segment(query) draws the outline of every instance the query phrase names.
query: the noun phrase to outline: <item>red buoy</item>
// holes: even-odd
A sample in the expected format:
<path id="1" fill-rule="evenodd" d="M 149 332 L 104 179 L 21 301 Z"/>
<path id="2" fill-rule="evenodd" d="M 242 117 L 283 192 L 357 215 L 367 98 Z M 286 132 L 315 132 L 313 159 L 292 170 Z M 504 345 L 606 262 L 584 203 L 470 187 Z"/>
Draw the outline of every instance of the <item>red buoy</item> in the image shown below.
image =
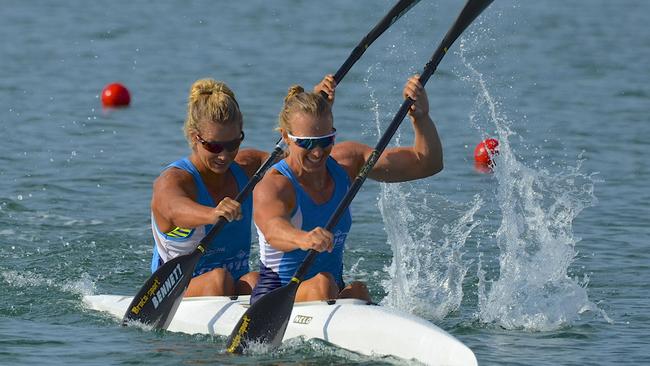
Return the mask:
<path id="1" fill-rule="evenodd" d="M 480 173 L 487 174 L 493 173 L 493 169 L 492 165 L 484 164 L 485 163 L 474 162 L 474 167 L 476 172 Z"/>
<path id="2" fill-rule="evenodd" d="M 499 150 L 498 149 L 499 142 L 495 139 L 491 138 L 488 138 L 478 144 L 477 145 L 474 151 L 474 158 L 476 163 L 490 166 L 494 165 L 493 157 L 498 154 Z"/>
<path id="3" fill-rule="evenodd" d="M 119 83 L 111 83 L 104 88 L 101 95 L 102 104 L 106 107 L 121 107 L 128 106 L 130 102 L 130 94 L 127 88 L 123 85 Z"/>

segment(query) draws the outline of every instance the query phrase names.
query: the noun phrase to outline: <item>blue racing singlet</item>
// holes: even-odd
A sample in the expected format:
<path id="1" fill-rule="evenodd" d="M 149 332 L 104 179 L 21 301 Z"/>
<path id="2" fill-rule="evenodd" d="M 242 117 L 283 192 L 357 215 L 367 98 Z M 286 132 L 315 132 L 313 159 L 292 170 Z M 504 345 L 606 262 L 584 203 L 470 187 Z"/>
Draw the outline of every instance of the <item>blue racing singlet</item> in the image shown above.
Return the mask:
<path id="1" fill-rule="evenodd" d="M 295 191 L 296 205 L 291 214 L 291 222 L 295 227 L 305 231 L 309 231 L 317 227 L 324 227 L 340 202 L 345 195 L 350 185 L 350 179 L 347 173 L 332 157 L 328 157 L 326 164 L 327 171 L 334 181 L 335 187 L 331 198 L 323 204 L 316 204 L 302 188 L 284 159 L 272 167 L 289 179 Z M 284 252 L 273 248 L 266 240 L 262 232 L 257 228 L 260 247 L 260 277 L 251 297 L 251 302 L 255 302 L 261 296 L 288 283 L 306 256 L 308 252 L 300 249 Z M 342 277 L 344 245 L 351 226 L 352 218 L 348 207 L 332 231 L 334 235 L 334 247 L 331 253 L 325 252 L 319 253 L 304 279 L 308 279 L 321 272 L 330 272 L 336 280 L 338 285 L 341 290 L 344 286 Z"/>
<path id="2" fill-rule="evenodd" d="M 225 224 L 213 240 L 199 261 L 193 274 L 194 277 L 217 268 L 226 268 L 236 281 L 249 271 L 249 260 L 251 239 L 252 200 L 249 196 L 241 205 L 243 219 Z M 152 213 L 151 221 L 153 234 L 155 241 L 151 268 L 153 272 L 163 263 L 178 256 L 191 253 L 214 225 L 206 225 L 191 229 L 176 228 L 166 233 L 161 232 L 157 227 Z M 209 193 L 199 172 L 189 159 L 185 158 L 169 165 L 164 169 L 177 168 L 189 172 L 193 177 L 197 190 L 197 202 L 205 206 L 216 207 L 214 200 Z M 239 191 L 243 190 L 248 181 L 247 175 L 237 163 L 232 162 L 229 169 L 235 178 Z"/>

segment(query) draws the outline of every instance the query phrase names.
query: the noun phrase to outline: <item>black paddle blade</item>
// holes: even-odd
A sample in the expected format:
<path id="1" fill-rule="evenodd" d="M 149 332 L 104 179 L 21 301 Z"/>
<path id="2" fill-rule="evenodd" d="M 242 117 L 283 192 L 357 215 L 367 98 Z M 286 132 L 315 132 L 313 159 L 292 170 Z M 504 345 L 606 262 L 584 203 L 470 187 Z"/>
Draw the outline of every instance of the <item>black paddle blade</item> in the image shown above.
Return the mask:
<path id="1" fill-rule="evenodd" d="M 123 318 L 123 325 L 127 325 L 127 322 L 136 321 L 151 326 L 156 329 L 166 329 L 174 314 L 192 277 L 192 273 L 202 253 L 198 248 L 193 253 L 177 257 L 165 263 L 153 273 L 133 299 Z"/>
<path id="2" fill-rule="evenodd" d="M 290 318 L 299 283 L 293 281 L 288 284 L 272 291 L 262 297 L 247 309 L 240 319 L 229 337 L 226 350 L 230 353 L 241 354 L 250 344 L 263 344 L 275 347 L 280 345 Z"/>

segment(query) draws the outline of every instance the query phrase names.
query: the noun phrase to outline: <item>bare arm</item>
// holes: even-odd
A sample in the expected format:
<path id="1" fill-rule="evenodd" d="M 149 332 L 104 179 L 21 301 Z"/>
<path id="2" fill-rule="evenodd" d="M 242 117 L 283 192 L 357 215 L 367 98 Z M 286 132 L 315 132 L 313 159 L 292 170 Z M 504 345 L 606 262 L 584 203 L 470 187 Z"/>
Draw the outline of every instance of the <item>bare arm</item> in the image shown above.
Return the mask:
<path id="1" fill-rule="evenodd" d="M 412 122 L 415 134 L 414 146 L 386 148 L 369 174 L 370 179 L 387 182 L 399 182 L 419 179 L 433 175 L 441 171 L 443 167 L 443 159 L 442 146 L 435 126 L 429 115 L 429 106 L 426 92 L 420 83 L 417 76 L 413 76 L 407 83 L 404 89 L 404 98 L 409 97 L 415 101 L 408 114 Z M 367 145 L 355 142 L 345 142 L 335 146 L 332 155 L 343 165 L 349 167 L 348 173 L 354 177 L 371 154 L 373 149 Z"/>
<path id="2" fill-rule="evenodd" d="M 286 252 L 298 249 L 306 250 L 311 249 L 319 251 L 332 250 L 333 234 L 319 227 L 307 232 L 293 226 L 290 221 L 290 215 L 295 205 L 295 194 L 292 186 L 288 179 L 275 171 L 271 171 L 263 178 L 254 191 L 254 221 L 263 234 L 267 242 L 276 249 Z"/>
<path id="3" fill-rule="evenodd" d="M 228 197 L 224 198 L 216 207 L 205 206 L 196 202 L 196 189 L 192 178 L 190 174 L 179 169 L 172 168 L 164 171 L 154 183 L 151 207 L 159 230 L 163 232 L 168 232 L 176 227 L 193 228 L 203 225 L 214 224 L 221 215 L 229 221 L 241 219 L 241 210 L 238 202 Z"/>
<path id="4" fill-rule="evenodd" d="M 266 160 L 270 154 L 266 152 L 254 149 L 243 149 L 245 150 L 240 150 L 235 159 L 235 160 L 242 168 L 246 173 L 248 177 L 252 177 L 259 168 Z"/>

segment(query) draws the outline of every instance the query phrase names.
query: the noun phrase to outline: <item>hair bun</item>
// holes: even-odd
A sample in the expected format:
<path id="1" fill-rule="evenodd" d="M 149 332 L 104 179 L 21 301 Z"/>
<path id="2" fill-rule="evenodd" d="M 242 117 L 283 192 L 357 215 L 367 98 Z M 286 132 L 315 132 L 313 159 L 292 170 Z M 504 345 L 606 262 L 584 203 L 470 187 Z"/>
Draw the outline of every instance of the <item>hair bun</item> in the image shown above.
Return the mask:
<path id="1" fill-rule="evenodd" d="M 223 82 L 214 80 L 214 79 L 207 78 L 198 80 L 192 85 L 190 93 L 190 100 L 195 101 L 200 96 L 206 95 L 209 96 L 223 94 L 227 95 L 235 101 L 235 96 L 232 90 Z"/>
<path id="2" fill-rule="evenodd" d="M 305 91 L 303 87 L 299 85 L 294 85 L 289 88 L 287 95 L 284 100 L 286 102 L 285 103 L 291 98 Z"/>
<path id="3" fill-rule="evenodd" d="M 225 83 L 210 78 L 206 78 L 195 81 L 190 88 L 190 93 L 188 98 L 187 115 L 183 129 L 190 148 L 194 146 L 196 142 L 192 134 L 199 131 L 199 123 L 203 121 L 224 125 L 233 123 L 241 128 L 243 124 L 243 117 L 238 104 L 232 91 Z"/>

